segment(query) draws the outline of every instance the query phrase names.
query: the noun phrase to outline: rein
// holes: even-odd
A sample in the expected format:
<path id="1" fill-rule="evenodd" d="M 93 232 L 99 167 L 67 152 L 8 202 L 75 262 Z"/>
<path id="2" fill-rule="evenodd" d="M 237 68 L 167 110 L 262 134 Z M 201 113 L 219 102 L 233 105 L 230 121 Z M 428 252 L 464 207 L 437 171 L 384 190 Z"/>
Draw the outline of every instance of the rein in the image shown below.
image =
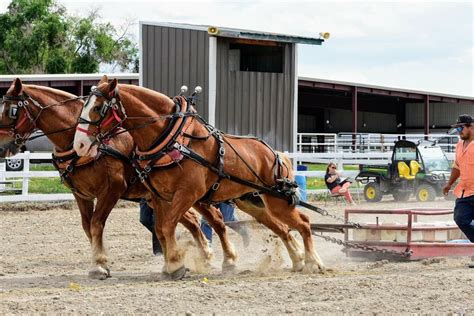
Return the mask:
<path id="1" fill-rule="evenodd" d="M 38 135 L 30 137 L 31 133 L 37 128 L 36 123 L 43 111 L 52 107 L 62 105 L 65 103 L 85 98 L 84 96 L 80 96 L 63 100 L 53 104 L 43 106 L 24 91 L 21 95 L 15 96 L 10 96 L 4 95 L 2 99 L 3 102 L 8 102 L 17 101 L 16 106 L 11 105 L 9 113 L 9 117 L 13 120 L 12 124 L 6 125 L 0 125 L 0 128 L 9 128 L 9 131 L 0 130 L 0 134 L 7 134 L 13 136 L 15 140 L 15 145 L 20 146 L 27 142 L 29 140 L 33 140 L 45 136 L 73 129 L 74 127 L 69 128 L 45 134 Z M 21 135 L 18 131 L 28 120 L 34 127 L 23 135 Z M 30 104 L 29 99 L 33 105 L 39 108 L 39 112 L 35 117 L 31 110 L 28 106 Z M 20 108 L 24 108 L 26 115 L 18 121 L 18 113 Z"/>

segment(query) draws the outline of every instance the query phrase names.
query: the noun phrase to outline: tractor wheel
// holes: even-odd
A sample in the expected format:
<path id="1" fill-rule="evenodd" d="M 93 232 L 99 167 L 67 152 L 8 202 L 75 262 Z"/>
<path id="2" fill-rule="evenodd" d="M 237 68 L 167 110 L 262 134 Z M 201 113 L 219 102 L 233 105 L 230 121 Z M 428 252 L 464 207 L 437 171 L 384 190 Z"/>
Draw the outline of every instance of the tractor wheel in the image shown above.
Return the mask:
<path id="1" fill-rule="evenodd" d="M 366 201 L 369 202 L 378 202 L 382 200 L 383 195 L 381 191 L 380 186 L 377 182 L 372 182 L 365 185 L 364 190 L 364 196 Z"/>
<path id="2" fill-rule="evenodd" d="M 396 191 L 392 193 L 393 196 L 395 201 L 405 202 L 409 200 L 411 194 L 410 192 Z"/>
<path id="3" fill-rule="evenodd" d="M 416 188 L 416 197 L 418 201 L 423 202 L 434 201 L 436 196 L 436 192 L 434 188 L 430 185 L 426 184 L 422 184 Z"/>

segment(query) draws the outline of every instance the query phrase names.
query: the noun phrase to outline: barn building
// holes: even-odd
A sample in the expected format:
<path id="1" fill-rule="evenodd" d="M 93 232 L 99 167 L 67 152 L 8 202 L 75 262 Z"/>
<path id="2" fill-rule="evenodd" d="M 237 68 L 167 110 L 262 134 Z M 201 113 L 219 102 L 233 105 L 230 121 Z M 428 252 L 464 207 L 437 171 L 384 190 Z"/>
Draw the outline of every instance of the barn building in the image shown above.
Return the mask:
<path id="1" fill-rule="evenodd" d="M 320 38 L 312 38 L 225 28 L 180 24 L 140 22 L 140 74 L 109 74 L 110 78 L 118 78 L 120 83 L 139 84 L 171 96 L 178 95 L 181 85 L 186 85 L 191 89 L 198 85 L 203 86 L 203 93 L 199 96 L 198 110 L 211 124 L 228 133 L 240 135 L 254 135 L 262 138 L 278 150 L 296 152 L 297 135 L 303 133 L 389 133 L 394 134 L 417 133 L 425 134 L 445 132 L 460 113 L 474 114 L 474 98 L 470 97 L 329 80 L 324 79 L 297 77 L 297 43 L 319 45 L 325 41 Z M 25 83 L 50 86 L 79 95 L 88 94 L 91 87 L 101 79 L 101 74 L 69 74 L 65 75 L 18 75 Z M 0 76 L 0 96 L 5 93 L 16 75 Z"/>
<path id="2" fill-rule="evenodd" d="M 198 111 L 212 124 L 228 133 L 240 135 L 254 135 L 263 139 L 277 149 L 296 152 L 297 133 L 422 133 L 445 132 L 454 119 L 461 113 L 474 114 L 474 98 L 429 92 L 384 87 L 311 78 L 297 78 L 297 43 L 319 45 L 325 41 L 321 39 L 225 28 L 184 24 L 140 22 L 140 85 L 174 96 L 183 84 L 191 88 L 197 85 L 203 86 L 203 93 L 200 99 Z"/>

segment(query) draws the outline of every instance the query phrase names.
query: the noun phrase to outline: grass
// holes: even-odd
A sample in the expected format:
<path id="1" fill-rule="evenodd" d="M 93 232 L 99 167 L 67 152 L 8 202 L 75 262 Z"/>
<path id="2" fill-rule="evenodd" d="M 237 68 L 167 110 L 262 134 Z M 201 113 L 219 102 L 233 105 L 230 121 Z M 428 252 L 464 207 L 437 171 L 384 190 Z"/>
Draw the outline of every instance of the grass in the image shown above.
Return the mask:
<path id="1" fill-rule="evenodd" d="M 54 193 L 70 193 L 71 191 L 65 186 L 61 183 L 60 178 L 31 178 L 29 185 L 29 193 L 45 194 Z M 327 189 L 323 178 L 311 177 L 306 177 L 306 189 L 308 190 Z M 54 171 L 56 170 L 53 165 L 39 164 L 37 165 L 31 165 L 30 171 Z M 304 164 L 308 167 L 308 171 L 325 171 L 327 164 Z M 359 166 L 355 165 L 345 165 L 344 168 L 346 170 L 357 170 Z M 19 182 L 14 184 L 14 187 L 21 188 L 21 182 Z"/>
<path id="2" fill-rule="evenodd" d="M 65 186 L 61 183 L 61 179 L 59 177 L 57 178 L 42 177 L 36 178 L 30 178 L 29 185 L 29 193 L 43 194 L 60 193 L 70 193 L 71 191 Z M 52 165 L 40 164 L 38 165 L 31 165 L 30 168 L 31 171 L 53 171 L 57 170 Z M 23 183 L 19 182 L 13 183 L 13 187 L 21 189 Z M 20 178 L 14 178 L 17 179 L 22 179 Z"/>
<path id="3" fill-rule="evenodd" d="M 52 193 L 69 193 L 71 192 L 66 186 L 61 183 L 61 179 L 59 178 L 31 178 L 29 184 L 29 193 L 49 194 Z M 33 171 L 56 171 L 53 165 L 47 164 L 40 164 L 38 165 L 32 165 L 30 169 Z"/>

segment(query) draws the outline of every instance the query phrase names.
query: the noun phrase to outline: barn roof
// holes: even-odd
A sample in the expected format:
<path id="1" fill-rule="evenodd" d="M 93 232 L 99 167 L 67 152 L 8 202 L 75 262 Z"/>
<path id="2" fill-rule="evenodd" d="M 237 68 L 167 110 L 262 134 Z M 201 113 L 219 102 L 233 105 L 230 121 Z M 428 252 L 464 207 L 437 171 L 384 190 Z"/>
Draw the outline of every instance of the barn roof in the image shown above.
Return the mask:
<path id="1" fill-rule="evenodd" d="M 321 45 L 324 41 L 324 39 L 319 37 L 309 37 L 276 33 L 249 30 L 216 26 L 204 25 L 198 25 L 177 23 L 159 22 L 146 22 L 142 21 L 141 24 L 152 25 L 176 28 L 198 30 L 207 32 L 211 28 L 215 28 L 216 32 L 210 35 L 219 37 L 223 37 L 244 39 L 259 40 L 306 44 L 317 45 Z"/>

